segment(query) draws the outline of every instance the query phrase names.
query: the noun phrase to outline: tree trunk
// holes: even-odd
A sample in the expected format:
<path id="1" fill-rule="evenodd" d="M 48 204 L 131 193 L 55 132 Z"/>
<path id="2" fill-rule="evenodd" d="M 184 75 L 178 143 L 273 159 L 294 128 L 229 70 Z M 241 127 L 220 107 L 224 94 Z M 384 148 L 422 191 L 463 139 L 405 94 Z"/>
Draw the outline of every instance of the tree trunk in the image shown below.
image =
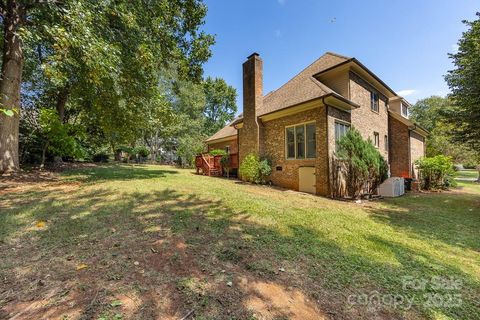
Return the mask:
<path id="1" fill-rule="evenodd" d="M 42 152 L 42 158 L 40 168 L 43 169 L 45 164 L 46 158 L 46 153 L 49 145 L 49 141 L 47 141 L 44 146 Z"/>
<path id="2" fill-rule="evenodd" d="M 21 40 L 18 34 L 18 32 L 23 20 L 24 8 L 15 0 L 8 0 L 7 2 L 4 19 L 4 39 L 3 48 L 2 67 L 0 79 L 0 102 L 3 109 L 14 109 L 14 115 L 10 117 L 3 114 L 0 117 L 0 172 L 15 171 L 19 169 L 18 139 L 19 135 L 20 101 L 20 97 L 21 79 L 23 67 L 23 57 Z"/>
<path id="3" fill-rule="evenodd" d="M 63 123 L 65 119 L 65 107 L 69 96 L 70 90 L 70 89 L 69 85 L 65 85 L 59 92 L 57 97 L 56 106 L 57 114 L 58 112 L 60 122 Z"/>

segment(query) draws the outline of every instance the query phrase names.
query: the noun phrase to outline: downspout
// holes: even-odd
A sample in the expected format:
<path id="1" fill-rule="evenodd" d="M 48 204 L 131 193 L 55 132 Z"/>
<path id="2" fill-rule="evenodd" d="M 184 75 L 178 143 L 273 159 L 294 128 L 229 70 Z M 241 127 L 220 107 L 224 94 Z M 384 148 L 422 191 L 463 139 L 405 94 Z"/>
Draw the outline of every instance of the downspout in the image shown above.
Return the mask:
<path id="1" fill-rule="evenodd" d="M 411 162 L 411 132 L 415 130 L 417 126 L 415 123 L 413 127 L 408 127 L 408 154 L 409 172 L 409 177 L 410 179 L 413 175 L 412 174 L 412 169 L 413 165 Z"/>
<path id="2" fill-rule="evenodd" d="M 330 177 L 331 171 L 330 155 L 329 138 L 329 131 L 328 114 L 328 110 L 329 106 L 324 102 L 325 97 L 322 97 L 322 103 L 325 107 L 326 135 L 327 155 L 327 189 L 328 187 L 327 193 L 330 194 L 330 197 L 334 197 L 332 195 L 330 181 L 331 181 Z"/>

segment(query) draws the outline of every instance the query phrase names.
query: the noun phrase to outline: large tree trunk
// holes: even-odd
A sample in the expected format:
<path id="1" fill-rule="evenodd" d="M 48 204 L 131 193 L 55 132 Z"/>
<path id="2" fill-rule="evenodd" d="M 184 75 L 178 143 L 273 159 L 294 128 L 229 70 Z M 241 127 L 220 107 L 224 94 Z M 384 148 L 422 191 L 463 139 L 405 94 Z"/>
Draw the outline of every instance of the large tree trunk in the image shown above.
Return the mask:
<path id="1" fill-rule="evenodd" d="M 58 93 L 56 104 L 56 109 L 59 116 L 59 120 L 63 123 L 65 119 L 65 109 L 66 105 L 69 95 L 70 91 L 70 87 L 66 84 Z"/>
<path id="2" fill-rule="evenodd" d="M 0 172 L 15 171 L 19 169 L 18 139 L 19 135 L 20 101 L 20 95 L 21 79 L 23 67 L 23 57 L 21 40 L 18 34 L 18 30 L 22 23 L 23 17 L 23 8 L 16 0 L 8 0 L 5 10 L 4 17 L 4 49 L 1 74 L 0 79 L 0 99 L 1 107 L 5 109 L 14 109 L 14 115 L 10 117 L 3 114 L 0 115 Z"/>

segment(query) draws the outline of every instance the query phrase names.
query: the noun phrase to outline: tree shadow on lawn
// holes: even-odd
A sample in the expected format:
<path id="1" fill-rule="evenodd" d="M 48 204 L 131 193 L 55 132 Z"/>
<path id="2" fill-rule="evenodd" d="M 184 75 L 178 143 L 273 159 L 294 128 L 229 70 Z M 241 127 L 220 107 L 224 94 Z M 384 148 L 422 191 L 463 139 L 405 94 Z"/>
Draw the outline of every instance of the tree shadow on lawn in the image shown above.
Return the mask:
<path id="1" fill-rule="evenodd" d="M 286 232 L 253 222 L 249 213 L 226 207 L 222 202 L 203 199 L 194 194 L 181 194 L 171 189 L 142 193 L 116 193 L 108 189 L 84 190 L 74 195 L 58 191 L 31 193 L 21 197 L 6 195 L 13 208 L 4 208 L 1 217 L 10 217 L 6 224 L 16 223 L 17 233 L 8 232 L 0 243 L 0 318 L 18 317 L 15 319 L 56 318 L 67 315 L 73 318 L 90 319 L 102 316 L 112 319 L 117 313 L 128 319 L 179 318 L 192 309 L 197 317 L 221 319 L 248 319 L 255 314 L 273 318 L 317 319 L 322 318 L 347 319 L 400 319 L 406 316 L 428 314 L 422 307 L 409 311 L 396 310 L 387 306 L 375 309 L 349 304 L 346 298 L 351 294 L 368 293 L 372 290 L 395 294 L 402 291 L 401 275 L 410 275 L 410 267 L 417 271 L 415 276 L 428 277 L 443 273 L 415 258 L 419 253 L 378 237 L 369 240 L 390 247 L 399 258 L 400 266 L 378 262 L 359 251 L 345 251 L 326 235 L 308 226 L 289 225 Z M 470 317 L 469 310 L 479 310 L 469 296 L 467 309 L 437 308 L 438 312 L 451 316 Z M 470 283 L 470 276 L 435 261 L 439 266 Z M 47 222 L 38 229 L 32 222 L 40 220 Z M 32 219 L 19 218 L 29 211 Z M 433 257 L 425 255 L 425 260 L 434 261 Z M 21 200 L 22 210 L 14 204 Z"/>
<path id="2" fill-rule="evenodd" d="M 445 192 L 445 193 L 411 194 L 400 198 L 384 199 L 388 207 L 376 207 L 369 209 L 373 216 L 376 220 L 394 227 L 395 229 L 403 231 L 416 238 L 437 240 L 449 245 L 474 251 L 480 253 L 480 238 L 477 231 L 480 230 L 480 196 L 475 194 L 463 193 Z"/>
<path id="3" fill-rule="evenodd" d="M 62 172 L 61 175 L 67 178 L 72 178 L 76 181 L 89 182 L 122 180 L 129 180 L 148 179 L 165 177 L 165 176 L 173 174 L 178 174 L 178 170 L 158 169 L 152 169 L 152 167 L 148 165 L 132 164 L 105 164 L 92 167 L 69 170 Z"/>

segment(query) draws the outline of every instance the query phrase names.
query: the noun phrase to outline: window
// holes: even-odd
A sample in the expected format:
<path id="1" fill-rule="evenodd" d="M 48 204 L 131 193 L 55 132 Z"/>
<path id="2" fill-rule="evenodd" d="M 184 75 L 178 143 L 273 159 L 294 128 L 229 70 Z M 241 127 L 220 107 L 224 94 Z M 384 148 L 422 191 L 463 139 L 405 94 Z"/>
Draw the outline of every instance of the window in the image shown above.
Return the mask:
<path id="1" fill-rule="evenodd" d="M 348 124 L 339 122 L 335 122 L 335 142 L 339 141 L 347 132 L 350 127 Z M 338 151 L 338 146 L 336 142 L 336 148 Z"/>
<path id="2" fill-rule="evenodd" d="M 225 148 L 225 152 L 228 154 L 230 154 L 230 146 L 226 146 Z"/>
<path id="3" fill-rule="evenodd" d="M 305 127 L 304 125 L 300 125 L 295 127 L 296 141 L 296 148 L 297 152 L 296 154 L 296 158 L 301 159 L 305 158 Z"/>
<path id="4" fill-rule="evenodd" d="M 388 147 L 389 149 L 388 142 L 388 137 L 386 134 L 384 137 L 385 149 L 385 151 L 388 152 Z"/>
<path id="5" fill-rule="evenodd" d="M 379 97 L 378 93 L 372 91 L 371 94 L 371 110 L 377 112 L 379 112 Z"/>
<path id="6" fill-rule="evenodd" d="M 306 125 L 306 142 L 307 158 L 315 158 L 316 156 L 316 135 L 315 124 L 311 123 Z"/>
<path id="7" fill-rule="evenodd" d="M 308 123 L 306 124 L 302 124 L 289 127 L 286 127 L 286 159 L 296 159 L 315 158 L 316 152 L 316 144 L 315 123 Z"/>
<path id="8" fill-rule="evenodd" d="M 408 118 L 408 106 L 402 102 L 401 105 L 401 110 L 402 116 L 405 116 L 403 117 Z"/>
<path id="9" fill-rule="evenodd" d="M 374 132 L 374 145 L 377 149 L 379 146 L 379 134 L 378 132 Z"/>
<path id="10" fill-rule="evenodd" d="M 286 129 L 286 133 L 287 155 L 287 159 L 294 159 L 295 157 L 295 129 L 294 127 L 290 127 Z"/>

